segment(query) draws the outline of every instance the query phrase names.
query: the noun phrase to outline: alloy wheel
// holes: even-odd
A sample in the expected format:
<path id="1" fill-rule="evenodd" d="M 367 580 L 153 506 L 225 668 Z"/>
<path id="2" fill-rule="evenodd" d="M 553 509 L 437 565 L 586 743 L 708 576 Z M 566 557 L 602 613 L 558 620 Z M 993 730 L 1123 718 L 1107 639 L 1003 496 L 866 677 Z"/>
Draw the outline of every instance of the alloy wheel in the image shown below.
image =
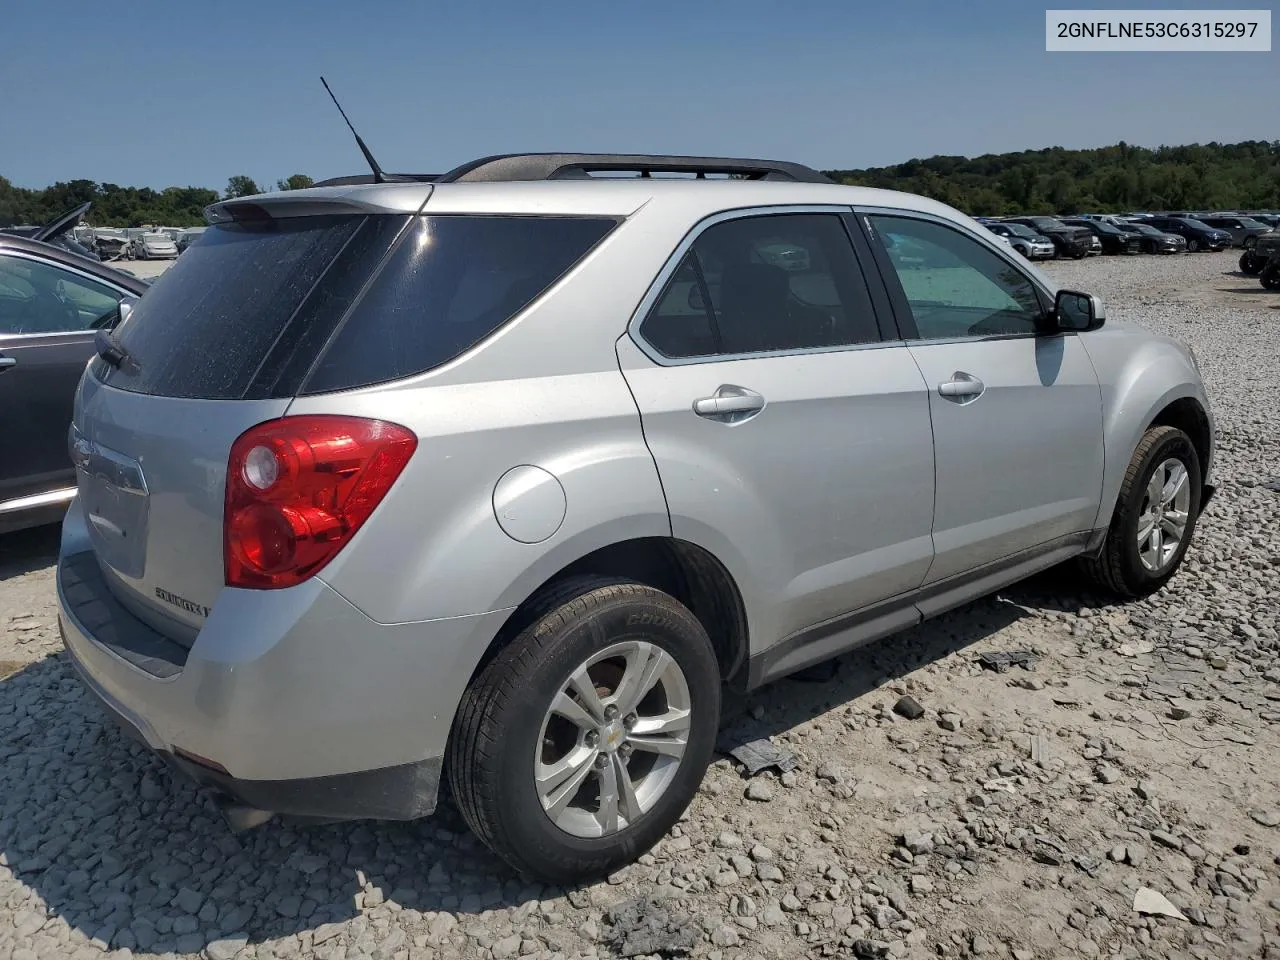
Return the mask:
<path id="1" fill-rule="evenodd" d="M 1191 484 L 1186 466 L 1178 458 L 1169 458 L 1162 462 L 1153 473 L 1147 485 L 1137 526 L 1137 541 L 1139 556 L 1144 567 L 1153 573 L 1162 573 L 1175 557 L 1184 539 L 1190 518 Z"/>
<path id="2" fill-rule="evenodd" d="M 544 812 L 560 830 L 580 838 L 610 837 L 632 825 L 656 804 L 672 783 L 688 745 L 692 703 L 688 683 L 677 661 L 658 645 L 638 639 L 618 642 L 592 655 L 568 676 L 544 715 L 534 757 L 535 788 Z"/>

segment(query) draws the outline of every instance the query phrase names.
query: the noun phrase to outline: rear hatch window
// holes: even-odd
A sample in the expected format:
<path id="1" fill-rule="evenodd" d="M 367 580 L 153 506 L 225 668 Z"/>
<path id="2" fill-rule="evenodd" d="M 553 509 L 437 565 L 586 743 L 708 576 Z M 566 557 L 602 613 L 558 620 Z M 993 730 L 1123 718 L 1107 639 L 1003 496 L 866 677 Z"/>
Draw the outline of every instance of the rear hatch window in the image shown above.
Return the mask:
<path id="1" fill-rule="evenodd" d="M 131 392 L 190 399 L 268 399 L 343 389 L 405 377 L 447 362 L 507 322 L 575 265 L 617 222 L 611 218 L 536 216 L 430 216 L 345 214 L 214 224 L 150 289 L 115 335 L 130 361 L 115 369 L 96 359 L 94 375 L 110 386 Z"/>

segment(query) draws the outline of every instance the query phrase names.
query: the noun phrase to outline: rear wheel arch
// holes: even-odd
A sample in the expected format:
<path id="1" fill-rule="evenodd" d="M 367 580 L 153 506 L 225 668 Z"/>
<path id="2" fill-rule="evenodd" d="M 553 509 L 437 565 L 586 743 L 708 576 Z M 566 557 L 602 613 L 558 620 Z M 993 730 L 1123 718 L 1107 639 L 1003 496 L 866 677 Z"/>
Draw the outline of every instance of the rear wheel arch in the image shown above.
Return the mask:
<path id="1" fill-rule="evenodd" d="M 511 613 L 474 668 L 469 684 L 527 625 L 537 619 L 557 597 L 588 580 L 626 580 L 650 586 L 671 595 L 689 609 L 705 629 L 712 642 L 724 681 L 745 681 L 748 647 L 748 628 L 744 602 L 739 587 L 723 563 L 705 548 L 679 538 L 654 536 L 619 541 L 594 550 L 568 563 L 537 586 Z"/>

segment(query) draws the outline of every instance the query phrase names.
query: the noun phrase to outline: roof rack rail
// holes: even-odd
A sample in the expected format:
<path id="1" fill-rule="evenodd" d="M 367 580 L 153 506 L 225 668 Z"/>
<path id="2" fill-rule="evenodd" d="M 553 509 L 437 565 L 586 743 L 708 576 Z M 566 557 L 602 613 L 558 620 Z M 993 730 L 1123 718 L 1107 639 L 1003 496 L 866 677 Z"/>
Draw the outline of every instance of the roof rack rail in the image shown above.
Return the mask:
<path id="1" fill-rule="evenodd" d="M 753 180 L 779 180 L 829 184 L 835 182 L 816 170 L 798 163 L 752 159 L 657 155 L 561 153 L 533 153 L 489 156 L 469 162 L 435 178 L 436 183 L 519 181 L 587 178 L 594 172 L 633 172 L 643 179 L 657 173 L 686 173 L 703 180 L 707 174 L 730 174 Z"/>
<path id="2" fill-rule="evenodd" d="M 378 182 L 372 174 L 333 177 L 314 183 L 313 186 L 318 187 L 369 184 Z M 435 174 L 414 174 L 396 173 L 394 174 L 386 174 L 386 183 L 404 182 L 432 182 L 438 180 L 441 175 Z"/>

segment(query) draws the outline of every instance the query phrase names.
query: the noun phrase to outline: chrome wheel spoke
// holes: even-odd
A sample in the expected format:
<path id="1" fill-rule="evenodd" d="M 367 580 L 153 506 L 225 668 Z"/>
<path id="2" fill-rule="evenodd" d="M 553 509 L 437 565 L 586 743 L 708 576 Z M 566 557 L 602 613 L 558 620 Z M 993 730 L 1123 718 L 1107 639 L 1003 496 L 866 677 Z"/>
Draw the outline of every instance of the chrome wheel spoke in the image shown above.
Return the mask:
<path id="1" fill-rule="evenodd" d="M 1156 524 L 1155 514 L 1151 512 L 1147 512 L 1140 516 L 1139 521 L 1139 527 L 1137 537 L 1137 541 L 1140 548 L 1145 547 Z"/>
<path id="2" fill-rule="evenodd" d="M 595 685 L 584 665 L 572 674 L 569 681 L 569 687 L 596 723 L 602 722 L 604 718 L 604 706 L 596 690 Z"/>
<path id="3" fill-rule="evenodd" d="M 682 733 L 688 730 L 690 725 L 690 711 L 685 709 L 677 709 L 673 708 L 658 716 L 640 716 L 630 731 L 632 736 L 649 736 Z"/>
<path id="4" fill-rule="evenodd" d="M 1188 483 L 1188 472 L 1180 462 L 1169 468 L 1168 473 L 1168 478 L 1164 484 L 1162 490 L 1161 502 L 1167 506 L 1173 503 L 1176 497 Z"/>
<path id="5" fill-rule="evenodd" d="M 652 753 L 677 758 L 682 756 L 687 746 L 687 741 L 682 737 L 663 735 L 632 735 L 627 737 L 626 742 L 637 751 Z"/>
<path id="6" fill-rule="evenodd" d="M 644 811 L 635 791 L 635 785 L 631 778 L 626 760 L 616 753 L 613 757 L 613 765 L 616 771 L 619 786 L 618 799 L 619 811 L 629 824 L 639 818 Z"/>
<path id="7" fill-rule="evenodd" d="M 562 691 L 553 701 L 551 712 L 570 721 L 576 726 L 585 731 L 594 731 L 599 723 L 578 701 Z"/>
<path id="8" fill-rule="evenodd" d="M 1146 493 L 1147 498 L 1150 508 L 1154 509 L 1159 504 L 1163 502 L 1163 492 L 1164 488 L 1163 469 L 1157 469 L 1153 474 L 1149 481 Z"/>
<path id="9" fill-rule="evenodd" d="M 604 836 L 612 834 L 628 826 L 641 816 L 643 812 L 625 761 L 615 753 L 605 768 L 600 771 L 600 799 L 595 818 Z"/>
<path id="10" fill-rule="evenodd" d="M 576 749 L 552 765 L 539 764 L 537 782 L 538 792 L 544 809 L 553 820 L 557 819 L 576 795 L 593 768 L 593 761 L 598 751 L 584 747 Z"/>
<path id="11" fill-rule="evenodd" d="M 621 713 L 626 714 L 633 712 L 655 686 L 661 676 L 674 661 L 662 648 L 647 644 L 639 646 L 626 660 L 626 669 L 613 698 L 613 702 Z"/>

